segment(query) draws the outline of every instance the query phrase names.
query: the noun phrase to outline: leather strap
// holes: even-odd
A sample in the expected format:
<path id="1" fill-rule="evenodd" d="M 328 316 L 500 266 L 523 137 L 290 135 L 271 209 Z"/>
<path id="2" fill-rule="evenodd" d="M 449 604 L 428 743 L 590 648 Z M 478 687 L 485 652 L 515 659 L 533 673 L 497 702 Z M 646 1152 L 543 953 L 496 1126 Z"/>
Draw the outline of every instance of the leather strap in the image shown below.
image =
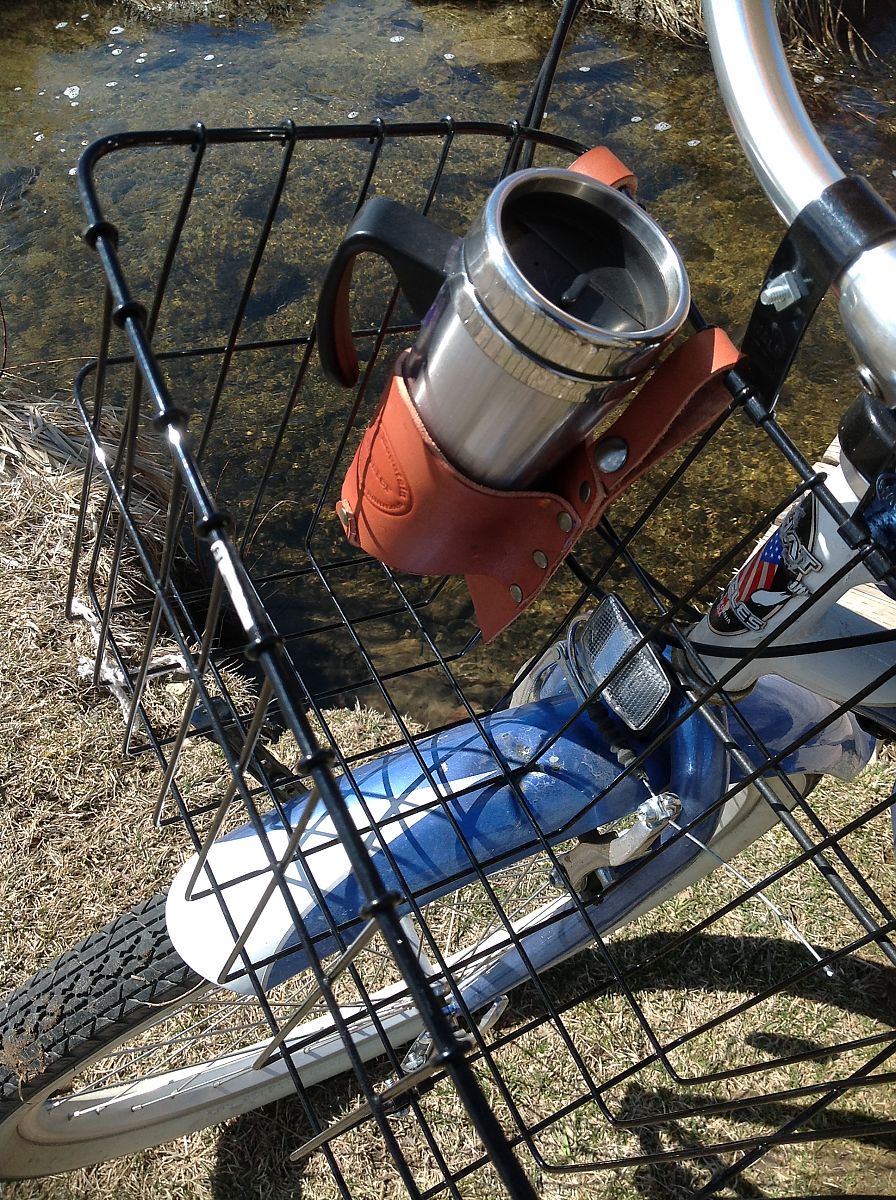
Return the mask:
<path id="1" fill-rule="evenodd" d="M 611 502 L 632 483 L 681 444 L 705 429 L 731 405 L 731 396 L 721 377 L 739 361 L 741 354 L 722 328 L 709 327 L 694 335 L 677 347 L 660 365 L 632 402 L 597 443 L 598 447 L 609 436 L 620 438 L 629 446 L 628 459 L 618 471 L 601 475 Z"/>
<path id="2" fill-rule="evenodd" d="M 464 574 L 485 640 L 492 640 L 535 600 L 586 529 L 598 522 L 608 506 L 628 485 L 690 437 L 706 427 L 732 403 L 729 392 L 717 379 L 739 359 L 739 353 L 721 329 L 706 329 L 681 345 L 662 363 L 618 420 L 597 439 L 580 444 L 544 482 L 542 490 L 508 491 L 489 488 L 467 478 L 446 459 L 424 428 L 405 386 L 400 358 L 379 410 L 366 433 L 344 480 L 339 511 L 349 541 L 393 568 L 423 575 Z M 625 441 L 628 459 L 618 471 L 602 472 L 595 463 L 602 444 L 610 437 Z"/>
<path id="3" fill-rule="evenodd" d="M 607 186 L 624 189 L 634 197 L 637 186 L 637 178 L 625 164 L 606 146 L 597 146 L 579 156 L 568 169 L 585 175 Z"/>

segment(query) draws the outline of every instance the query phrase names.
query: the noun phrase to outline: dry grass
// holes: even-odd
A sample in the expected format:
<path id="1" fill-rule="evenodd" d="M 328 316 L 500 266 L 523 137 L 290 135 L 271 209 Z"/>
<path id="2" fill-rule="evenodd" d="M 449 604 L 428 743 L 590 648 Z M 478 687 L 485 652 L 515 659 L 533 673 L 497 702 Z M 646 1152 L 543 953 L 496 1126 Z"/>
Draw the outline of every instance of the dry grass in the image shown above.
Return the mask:
<path id="1" fill-rule="evenodd" d="M 288 16 L 307 8 L 307 3 L 302 0 L 221 0 L 215 4 L 214 17 L 224 16 L 226 20 L 262 20 Z M 124 0 L 122 7 L 134 11 L 138 16 L 190 22 L 209 19 L 209 7 L 200 0 Z"/>
<path id="2" fill-rule="evenodd" d="M 0 771 L 4 799 L 0 819 L 0 909 L 6 916 L 0 937 L 0 977 L 5 985 L 105 920 L 111 912 L 130 905 L 145 889 L 157 886 L 177 862 L 178 849 L 168 836 L 152 831 L 148 814 L 155 774 L 148 760 L 124 763 L 121 755 L 122 711 L 111 694 L 97 692 L 78 674 L 78 662 L 92 662 L 94 645 L 86 624 L 67 622 L 64 611 L 70 552 L 82 485 L 78 472 L 7 475 L 2 482 L 0 517 L 0 587 L 7 619 L 0 657 Z M 70 894 L 62 905 L 57 890 L 61 878 Z"/>
<path id="3" fill-rule="evenodd" d="M 791 45 L 811 47 L 821 52 L 849 44 L 855 35 L 840 0 L 778 0 L 777 11 L 784 37 Z M 700 0 L 590 0 L 595 9 L 684 40 L 700 40 L 704 37 Z M 215 15 L 230 20 L 242 19 L 247 20 L 274 19 L 301 11 L 308 5 L 299 0 L 221 0 L 215 7 Z M 201 0 L 124 0 L 124 5 L 140 16 L 187 21 L 208 19 L 209 7 Z"/>
<path id="4" fill-rule="evenodd" d="M 839 0 L 778 0 L 776 12 L 783 36 L 788 43 L 807 45 L 819 50 L 826 50 L 849 43 L 854 30 L 844 11 L 845 5 Z M 602 0 L 596 6 L 624 19 L 633 21 L 650 28 L 658 29 L 685 40 L 698 40 L 704 37 L 700 0 Z"/>
<path id="5" fill-rule="evenodd" d="M 51 471 L 31 456 L 30 470 L 5 474 L 0 491 L 0 585 L 7 621 L 0 654 L 0 982 L 9 986 L 136 898 L 166 883 L 184 857 L 180 832 L 153 829 L 149 817 L 159 776 L 147 758 L 125 761 L 120 755 L 121 713 L 115 700 L 78 677 L 77 662 L 94 652 L 88 630 L 65 620 L 63 602 L 81 481 L 78 472 Z M 200 1133 L 129 1159 L 58 1179 L 0 1187 L 4 1200 L 146 1200 L 327 1199 L 338 1194 L 328 1163 L 320 1153 L 296 1168 L 286 1158 L 307 1134 L 297 1102 L 283 1102 L 212 1131 Z M 720 874 L 632 926 L 612 947 L 623 970 L 653 958 L 634 992 L 656 1035 L 666 1040 L 692 1029 L 806 965 L 807 955 L 763 906 L 752 902 L 709 926 L 684 954 L 662 955 L 673 935 L 735 893 L 733 881 Z M 588 1087 L 570 1047 L 596 1080 L 607 1080 L 638 1061 L 648 1047 L 644 1029 L 611 979 L 600 954 L 585 954 L 547 978 L 549 993 L 561 1004 L 586 987 L 594 996 L 552 1020 L 532 988 L 519 994 L 497 1028 L 495 1059 L 526 1121 L 544 1119 Z M 800 1046 L 820 1047 L 893 1027 L 892 975 L 869 949 L 828 983 L 811 977 L 726 1022 L 711 1035 L 693 1037 L 674 1054 L 675 1068 L 686 1077 L 737 1062 L 750 1065 Z M 606 1095 L 612 1112 L 634 1124 L 609 1126 L 591 1101 L 546 1127 L 537 1142 L 547 1161 L 560 1165 L 750 1134 L 791 1114 L 786 1105 L 740 1117 L 683 1118 L 665 1126 L 638 1123 L 645 1115 L 696 1097 L 723 1099 L 749 1089 L 793 1086 L 796 1069 L 784 1065 L 738 1081 L 680 1087 L 656 1066 L 619 1081 Z M 772 1191 L 896 1194 L 896 1159 L 891 1140 L 859 1134 L 857 1138 L 777 1149 L 724 1195 L 759 1196 Z M 622 1172 L 538 1175 L 538 1191 L 553 1200 L 600 1195 L 612 1200 L 690 1197 L 718 1163 L 713 1157 Z M 823 947 L 843 946 L 858 933 L 810 866 L 789 875 L 774 897 L 811 942 Z M 405 1194 L 378 1137 L 367 1126 L 340 1137 L 335 1149 L 354 1196 L 391 1200 Z M 477 1153 L 457 1097 L 441 1084 L 420 1102 L 448 1163 L 457 1168 Z M 886 793 L 894 764 L 884 761 L 868 771 L 858 787 L 825 783 L 816 806 L 833 829 Z M 896 899 L 889 824 L 882 818 L 853 835 L 847 848 L 881 896 Z M 489 905 L 474 887 L 440 907 L 432 922 L 446 950 L 473 934 Z M 853 1091 L 819 1121 L 858 1122 L 896 1109 L 896 1090 L 889 1085 Z M 422 1186 L 439 1180 L 439 1169 L 412 1116 L 394 1120 L 397 1137 Z M 750 879 L 763 874 L 794 853 L 786 834 L 777 830 L 737 863 Z M 363 712 L 330 717 L 338 737 L 360 749 L 384 736 L 377 718 Z M 331 1120 L 357 1105 L 357 1090 L 344 1078 L 314 1093 L 320 1112 Z M 460 1193 L 469 1200 L 492 1200 L 499 1188 L 487 1170 L 465 1180 Z M 215 789 L 222 765 L 208 746 L 191 765 L 200 784 Z M 801 1082 L 824 1081 L 831 1063 L 823 1058 L 800 1070 Z M 482 1080 L 499 1114 L 507 1107 L 485 1073 Z M 531 890 L 544 878 L 533 861 L 522 881 Z M 521 875 L 515 871 L 500 886 L 513 893 Z M 157 697 L 177 709 L 178 694 Z M 837 1069 L 862 1060 L 845 1054 Z"/>

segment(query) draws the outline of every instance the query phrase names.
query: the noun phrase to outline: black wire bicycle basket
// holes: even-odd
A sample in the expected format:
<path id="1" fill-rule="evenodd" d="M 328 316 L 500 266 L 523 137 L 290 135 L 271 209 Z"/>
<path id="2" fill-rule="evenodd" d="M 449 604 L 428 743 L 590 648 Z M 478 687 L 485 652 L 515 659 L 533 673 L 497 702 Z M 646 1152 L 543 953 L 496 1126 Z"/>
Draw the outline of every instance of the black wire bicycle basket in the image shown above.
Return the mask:
<path id="1" fill-rule="evenodd" d="M 162 772 L 156 819 L 186 832 L 185 850 L 199 855 L 194 890 L 217 899 L 236 943 L 225 976 L 256 1004 L 265 1062 L 285 1062 L 295 1093 L 295 1147 L 316 1195 L 368 1196 L 372 1162 L 384 1195 L 558 1195 L 578 1186 L 613 1195 L 741 1194 L 740 1185 L 792 1193 L 817 1181 L 819 1144 L 859 1146 L 870 1174 L 892 1149 L 894 923 L 889 791 L 880 770 L 861 788 L 792 773 L 756 739 L 747 782 L 773 781 L 774 828 L 730 864 L 604 937 L 594 915 L 617 885 L 598 870 L 574 887 L 563 866 L 568 843 L 530 822 L 523 853 L 482 861 L 419 747 L 426 738 L 467 726 L 488 745 L 493 780 L 520 797 L 521 771 L 546 769 L 558 739 L 546 736 L 524 766 L 489 735 L 489 719 L 505 710 L 517 676 L 609 592 L 622 597 L 649 642 L 682 663 L 689 631 L 772 524 L 808 492 L 835 506 L 823 480 L 769 411 L 739 403 L 628 491 L 559 571 L 541 598 L 490 644 L 484 644 L 461 580 L 402 575 L 348 545 L 335 510 L 342 477 L 372 416 L 389 365 L 417 328 L 389 274 L 373 264 L 355 274 L 361 382 L 350 395 L 324 382 L 318 367 L 313 318 L 321 278 L 346 225 L 367 196 L 383 192 L 462 231 L 491 189 L 530 146 L 539 165 L 567 166 L 585 147 L 519 126 L 444 121 L 436 124 L 208 130 L 123 135 L 95 144 L 81 162 L 89 231 L 108 278 L 99 355 L 77 380 L 77 401 L 92 443 L 68 603 L 83 597 L 98 639 L 94 678 L 115 677 L 127 696 L 126 751 L 155 757 Z M 464 846 L 463 885 L 438 898 L 414 888 L 371 812 L 369 829 L 349 815 L 345 797 L 372 761 L 402 750 L 416 756 L 422 786 Z M 496 936 L 525 962 L 527 946 L 513 921 L 551 898 L 570 901 L 593 932 L 594 945 L 513 990 L 503 1012 L 472 1013 L 452 982 L 459 970 L 487 962 Z M 215 837 L 248 822 L 266 853 L 265 874 L 309 950 L 302 984 L 269 985 L 295 946 L 252 959 L 253 916 L 231 912 L 229 891 L 205 858 Z M 349 857 L 361 900 L 353 914 L 325 909 L 327 938 L 304 927 L 289 870 L 295 862 L 314 880 L 314 861 L 338 840 Z M 740 456 L 770 464 L 762 492 L 725 547 L 707 544 L 702 499 Z M 345 1047 L 343 1071 L 331 1085 L 303 1081 L 295 1030 L 315 1016 Z M 724 727 L 741 697 L 691 674 L 686 715 L 703 711 Z M 387 1032 L 398 993 L 419 1016 L 419 1035 L 395 1045 Z M 328 815 L 329 840 L 300 849 L 301 826 L 320 802 Z M 620 775 L 631 779 L 655 748 L 637 741 Z M 846 704 L 818 716 L 810 735 L 843 719 Z M 668 852 L 668 842 L 645 849 L 633 870 Z M 296 836 L 278 843 L 269 814 Z M 854 554 L 884 553 L 865 538 Z M 702 836 L 685 822 L 672 838 Z M 360 1028 L 379 1052 L 358 1049 Z M 165 685 L 185 681 L 175 704 Z"/>

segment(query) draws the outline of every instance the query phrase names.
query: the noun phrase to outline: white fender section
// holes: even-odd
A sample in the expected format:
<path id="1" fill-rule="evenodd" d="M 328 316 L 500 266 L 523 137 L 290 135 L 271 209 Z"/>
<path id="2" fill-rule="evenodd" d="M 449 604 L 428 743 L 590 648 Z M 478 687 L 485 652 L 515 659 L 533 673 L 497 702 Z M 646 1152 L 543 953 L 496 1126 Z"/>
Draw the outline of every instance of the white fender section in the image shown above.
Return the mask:
<path id="1" fill-rule="evenodd" d="M 333 918 L 342 924 L 355 918 L 364 898 L 356 891 L 348 855 L 337 839 L 331 818 L 320 804 L 301 838 L 301 854 L 283 866 L 283 885 L 273 885 L 272 857 L 280 861 L 288 849 L 289 835 L 283 826 L 266 821 L 267 838 L 260 838 L 248 826 L 214 844 L 188 898 L 185 892 L 196 870 L 196 855 L 183 865 L 170 888 L 166 911 L 169 933 L 177 952 L 195 971 L 243 995 L 254 992 L 241 960 L 226 968 L 236 942 L 223 908 L 210 885 L 210 874 L 220 889 L 224 905 L 238 935 L 252 926 L 243 950 L 257 970 L 264 988 L 280 980 L 272 977 L 272 958 L 295 933 L 295 922 L 285 893 L 310 928 L 313 937 L 320 938 L 319 955 L 338 948 L 318 903 L 311 881 L 327 901 Z M 366 806 L 373 821 L 381 826 L 379 837 L 389 844 L 406 837 L 417 824 L 432 813 L 433 790 L 425 783 L 397 797 L 366 797 Z M 377 836 L 359 803 L 349 808 L 359 828 L 365 829 L 363 840 L 368 853 L 378 848 Z M 453 791 L 461 791 L 494 776 L 494 771 L 452 780 Z M 355 912 L 345 913 L 346 890 L 354 894 Z M 292 968 L 281 977 L 293 975 L 307 964 L 291 960 Z"/>

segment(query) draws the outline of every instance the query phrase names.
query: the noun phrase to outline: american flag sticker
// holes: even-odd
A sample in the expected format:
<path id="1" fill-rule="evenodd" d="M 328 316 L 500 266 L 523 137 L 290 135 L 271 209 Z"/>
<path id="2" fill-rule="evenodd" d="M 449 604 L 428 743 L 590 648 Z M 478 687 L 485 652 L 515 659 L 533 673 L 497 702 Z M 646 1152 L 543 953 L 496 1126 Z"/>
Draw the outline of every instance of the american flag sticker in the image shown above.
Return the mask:
<path id="1" fill-rule="evenodd" d="M 803 579 L 807 574 L 821 570 L 823 564 L 814 551 L 815 533 L 815 500 L 808 494 L 786 513 L 779 529 L 772 534 L 731 580 L 710 611 L 709 624 L 716 633 L 733 636 L 746 631 L 759 632 L 790 601 L 808 591 Z"/>
<path id="2" fill-rule="evenodd" d="M 761 549 L 741 570 L 737 575 L 735 592 L 736 602 L 745 603 L 756 591 L 769 589 L 774 580 L 776 572 L 783 560 L 784 552 L 780 532 L 776 530 Z"/>

